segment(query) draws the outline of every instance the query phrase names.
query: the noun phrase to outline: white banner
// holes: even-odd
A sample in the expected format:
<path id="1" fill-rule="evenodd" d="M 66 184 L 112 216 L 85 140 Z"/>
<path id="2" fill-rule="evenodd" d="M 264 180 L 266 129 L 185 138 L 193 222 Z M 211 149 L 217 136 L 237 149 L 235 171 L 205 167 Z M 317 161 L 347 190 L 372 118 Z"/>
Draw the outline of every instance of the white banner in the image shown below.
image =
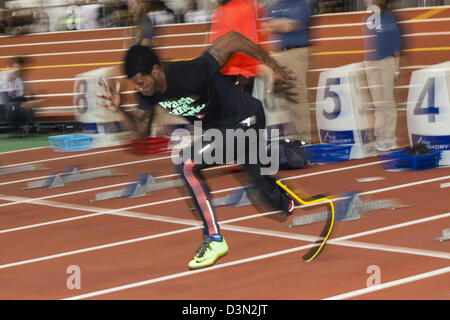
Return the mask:
<path id="1" fill-rule="evenodd" d="M 350 159 L 354 159 L 370 157 L 376 155 L 376 150 L 374 144 L 373 133 L 365 106 L 367 99 L 361 88 L 365 86 L 364 68 L 362 63 L 355 63 L 325 71 L 321 73 L 318 83 L 318 88 L 316 96 L 316 118 L 319 138 L 321 143 L 332 144 L 352 144 Z"/>
<path id="2" fill-rule="evenodd" d="M 442 151 L 442 157 L 440 161 L 440 165 L 450 165 L 450 62 L 446 62 L 415 71 L 411 74 L 410 86 L 408 94 L 407 115 L 408 133 L 411 146 L 418 143 L 424 143 L 430 150 L 437 151 Z"/>
<path id="3" fill-rule="evenodd" d="M 77 79 L 74 84 L 74 103 L 77 107 L 76 119 L 81 125 L 83 133 L 92 136 L 92 148 L 120 145 L 129 142 L 130 138 L 130 132 L 126 130 L 124 123 L 124 116 L 119 112 L 113 112 L 106 108 L 100 107 L 101 101 L 95 98 L 95 95 L 103 95 L 97 84 L 104 87 L 103 79 L 109 81 L 108 78 L 114 76 L 114 67 L 97 69 L 77 75 Z"/>

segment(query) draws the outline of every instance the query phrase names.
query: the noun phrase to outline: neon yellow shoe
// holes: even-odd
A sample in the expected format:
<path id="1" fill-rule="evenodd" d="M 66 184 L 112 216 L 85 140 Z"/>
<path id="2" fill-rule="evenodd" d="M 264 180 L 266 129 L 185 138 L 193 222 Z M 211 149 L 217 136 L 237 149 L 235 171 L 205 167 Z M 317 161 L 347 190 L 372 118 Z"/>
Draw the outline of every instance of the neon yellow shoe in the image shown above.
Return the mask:
<path id="1" fill-rule="evenodd" d="M 221 257 L 228 253 L 228 246 L 223 236 L 221 242 L 212 240 L 214 239 L 208 238 L 210 237 L 206 237 L 197 250 L 193 260 L 190 261 L 188 265 L 190 269 L 195 269 L 205 267 L 212 265 Z"/>

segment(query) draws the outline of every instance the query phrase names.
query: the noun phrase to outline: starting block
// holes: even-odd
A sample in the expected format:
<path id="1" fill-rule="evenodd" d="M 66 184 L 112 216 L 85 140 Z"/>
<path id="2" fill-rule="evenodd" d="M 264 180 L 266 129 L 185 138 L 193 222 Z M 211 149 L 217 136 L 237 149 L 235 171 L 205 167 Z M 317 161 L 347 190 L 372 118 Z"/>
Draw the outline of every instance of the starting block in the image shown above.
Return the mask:
<path id="1" fill-rule="evenodd" d="M 249 199 L 254 199 L 255 193 L 256 193 L 253 187 L 243 187 L 232 191 L 230 195 L 224 197 L 216 198 L 212 199 L 212 203 L 213 207 L 228 206 L 242 206 L 251 205 L 253 202 Z"/>
<path id="2" fill-rule="evenodd" d="M 8 167 L 0 167 L 0 176 L 1 176 L 18 173 L 29 172 L 38 170 L 42 170 L 35 167 L 37 166 L 31 165 L 22 165 L 24 166 Z"/>
<path id="3" fill-rule="evenodd" d="M 442 236 L 435 239 L 436 240 L 440 242 L 442 242 L 450 240 L 450 228 L 446 228 L 448 229 L 443 229 L 442 232 Z"/>
<path id="4" fill-rule="evenodd" d="M 377 200 L 364 203 L 356 192 L 343 192 L 341 195 L 344 199 L 336 201 L 335 208 L 336 213 L 335 218 L 336 221 L 347 221 L 360 219 L 360 214 L 365 212 L 383 209 L 396 209 L 406 207 L 393 203 L 393 200 Z M 326 221 L 330 212 L 324 211 L 305 215 L 294 217 L 292 223 L 288 226 L 289 228 Z"/>
<path id="5" fill-rule="evenodd" d="M 178 179 L 159 182 L 150 174 L 145 173 L 140 175 L 138 180 L 130 182 L 125 188 L 118 190 L 109 191 L 96 194 L 95 199 L 89 201 L 91 202 L 111 199 L 118 198 L 129 198 L 140 197 L 144 196 L 149 192 L 167 189 L 171 188 L 180 187 L 184 185 L 182 180 Z"/>
<path id="6" fill-rule="evenodd" d="M 113 173 L 109 170 L 101 170 L 83 173 L 82 173 L 75 167 L 69 166 L 64 172 L 59 174 L 55 173 L 51 173 L 48 178 L 42 180 L 29 182 L 26 188 L 23 188 L 23 190 L 29 189 L 40 188 L 50 188 L 61 187 L 68 183 L 98 178 L 105 177 L 110 177 L 118 175 Z"/>

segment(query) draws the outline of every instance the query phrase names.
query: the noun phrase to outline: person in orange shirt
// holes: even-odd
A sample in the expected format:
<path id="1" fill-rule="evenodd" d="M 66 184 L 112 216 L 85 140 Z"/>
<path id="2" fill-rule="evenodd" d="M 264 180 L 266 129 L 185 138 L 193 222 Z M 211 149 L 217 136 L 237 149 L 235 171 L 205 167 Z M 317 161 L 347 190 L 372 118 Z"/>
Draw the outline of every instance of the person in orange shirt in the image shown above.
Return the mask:
<path id="1" fill-rule="evenodd" d="M 219 5 L 212 14 L 209 41 L 211 43 L 216 39 L 232 31 L 238 32 L 255 43 L 258 44 L 258 36 L 257 29 L 258 23 L 254 8 L 252 4 L 253 0 L 219 0 Z M 234 53 L 228 62 L 222 68 L 220 72 L 232 81 L 236 85 L 251 95 L 253 90 L 254 78 L 259 74 L 258 69 L 261 64 L 258 60 L 241 53 Z"/>

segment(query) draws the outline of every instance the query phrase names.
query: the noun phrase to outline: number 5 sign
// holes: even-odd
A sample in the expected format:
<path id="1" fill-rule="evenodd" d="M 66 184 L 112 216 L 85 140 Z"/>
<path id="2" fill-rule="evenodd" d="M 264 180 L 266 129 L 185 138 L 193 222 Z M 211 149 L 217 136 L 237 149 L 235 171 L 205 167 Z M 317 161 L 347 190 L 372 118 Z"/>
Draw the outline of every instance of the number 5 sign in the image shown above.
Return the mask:
<path id="1" fill-rule="evenodd" d="M 364 158 L 376 155 L 373 141 L 373 137 L 365 106 L 366 99 L 363 94 L 360 88 L 363 87 L 364 71 L 362 63 L 354 63 L 320 73 L 316 99 L 316 119 L 320 142 L 330 144 L 352 144 L 350 159 Z"/>
<path id="2" fill-rule="evenodd" d="M 422 143 L 426 145 L 430 150 L 437 151 L 442 151 L 442 157 L 440 161 L 440 165 L 450 165 L 450 62 L 446 62 L 415 71 L 411 74 L 410 86 L 408 94 L 407 115 L 408 132 L 411 145 Z"/>

